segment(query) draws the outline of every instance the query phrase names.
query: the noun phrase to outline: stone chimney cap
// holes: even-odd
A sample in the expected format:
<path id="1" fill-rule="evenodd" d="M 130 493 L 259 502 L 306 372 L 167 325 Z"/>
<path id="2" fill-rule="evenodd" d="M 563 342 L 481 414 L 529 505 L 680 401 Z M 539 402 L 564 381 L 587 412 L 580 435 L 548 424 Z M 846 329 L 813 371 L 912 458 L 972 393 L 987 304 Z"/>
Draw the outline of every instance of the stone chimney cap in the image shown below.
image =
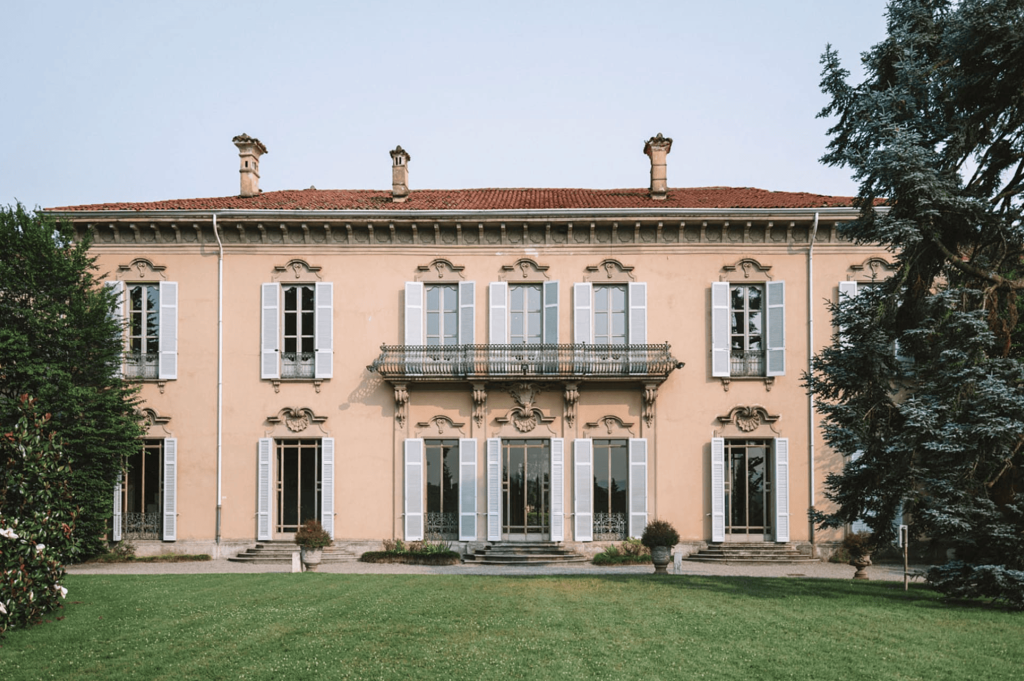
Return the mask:
<path id="1" fill-rule="evenodd" d="M 399 145 L 393 150 L 389 151 L 390 155 L 393 159 L 401 155 L 405 157 L 406 161 L 411 161 L 411 155 L 407 152 Z"/>
<path id="2" fill-rule="evenodd" d="M 664 137 L 660 131 L 657 135 L 646 141 L 643 154 L 650 155 L 652 150 L 670 152 L 673 139 Z"/>
<path id="3" fill-rule="evenodd" d="M 255 145 L 256 149 L 262 154 L 268 153 L 267 149 L 257 138 L 253 138 L 244 133 L 240 135 L 236 136 L 231 141 L 237 145 L 250 144 Z"/>

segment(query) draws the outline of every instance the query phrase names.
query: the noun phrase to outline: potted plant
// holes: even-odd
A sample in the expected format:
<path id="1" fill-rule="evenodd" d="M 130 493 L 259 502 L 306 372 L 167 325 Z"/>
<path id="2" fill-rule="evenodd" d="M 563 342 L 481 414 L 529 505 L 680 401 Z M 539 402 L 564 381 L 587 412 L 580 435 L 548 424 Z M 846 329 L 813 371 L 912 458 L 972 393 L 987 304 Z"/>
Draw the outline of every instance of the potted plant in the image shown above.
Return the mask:
<path id="1" fill-rule="evenodd" d="M 647 523 L 641 538 L 641 543 L 651 551 L 652 561 L 655 566 L 655 574 L 667 574 L 667 566 L 671 560 L 670 548 L 679 542 L 679 535 L 673 526 L 667 521 L 655 519 Z"/>
<path id="2" fill-rule="evenodd" d="M 873 551 L 873 535 L 869 532 L 853 532 L 846 535 L 843 540 L 842 545 L 850 556 L 849 564 L 857 569 L 853 579 L 869 579 L 865 569 L 872 564 L 870 556 Z"/>
<path id="3" fill-rule="evenodd" d="M 307 571 L 314 572 L 322 559 L 322 549 L 332 543 L 331 537 L 322 527 L 319 521 L 312 519 L 304 521 L 295 536 L 295 543 L 300 547 L 301 561 Z"/>

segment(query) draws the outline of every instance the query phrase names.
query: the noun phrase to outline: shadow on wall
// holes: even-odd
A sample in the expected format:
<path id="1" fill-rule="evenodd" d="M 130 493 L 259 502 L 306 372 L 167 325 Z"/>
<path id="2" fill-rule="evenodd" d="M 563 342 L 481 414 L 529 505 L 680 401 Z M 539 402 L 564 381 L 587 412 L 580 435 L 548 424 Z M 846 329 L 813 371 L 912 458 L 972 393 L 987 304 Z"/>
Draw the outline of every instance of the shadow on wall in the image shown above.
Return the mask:
<path id="1" fill-rule="evenodd" d="M 358 370 L 361 375 L 359 383 L 353 391 L 349 394 L 346 402 L 339 405 L 339 410 L 346 411 L 352 403 L 375 407 L 380 407 L 381 417 L 388 417 L 392 416 L 391 410 L 394 404 L 390 391 L 379 374 L 373 373 L 363 368 Z"/>

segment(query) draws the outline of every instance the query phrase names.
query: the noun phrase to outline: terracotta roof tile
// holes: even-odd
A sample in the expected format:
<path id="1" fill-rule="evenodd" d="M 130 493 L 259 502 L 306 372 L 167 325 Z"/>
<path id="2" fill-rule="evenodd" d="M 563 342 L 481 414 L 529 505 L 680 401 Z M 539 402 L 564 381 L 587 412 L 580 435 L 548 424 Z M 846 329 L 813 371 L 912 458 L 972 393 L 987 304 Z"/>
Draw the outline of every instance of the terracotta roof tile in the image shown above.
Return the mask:
<path id="1" fill-rule="evenodd" d="M 647 189 L 521 189 L 414 190 L 404 203 L 393 203 L 390 191 L 366 190 L 323 190 L 313 189 L 266 192 L 250 199 L 237 196 L 131 203 L 110 203 L 49 208 L 53 211 L 85 211 L 220 210 L 234 209 L 249 210 L 494 210 L 561 209 L 707 208 L 712 209 L 749 208 L 820 208 L 853 206 L 853 198 L 790 192 L 774 192 L 753 188 L 704 187 L 670 189 L 666 200 L 656 201 L 649 198 Z"/>

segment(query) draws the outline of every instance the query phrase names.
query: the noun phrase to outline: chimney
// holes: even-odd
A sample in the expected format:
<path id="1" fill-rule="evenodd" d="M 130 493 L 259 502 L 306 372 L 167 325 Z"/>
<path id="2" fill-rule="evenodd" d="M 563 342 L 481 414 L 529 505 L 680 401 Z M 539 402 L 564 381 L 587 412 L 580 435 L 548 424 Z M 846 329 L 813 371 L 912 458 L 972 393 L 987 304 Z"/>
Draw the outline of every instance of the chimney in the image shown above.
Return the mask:
<path id="1" fill-rule="evenodd" d="M 408 181 L 408 163 L 412 158 L 400 145 L 390 152 L 393 162 L 393 185 L 392 189 L 393 201 L 397 203 L 403 202 L 407 199 L 409 194 Z"/>
<path id="2" fill-rule="evenodd" d="M 240 164 L 240 197 L 252 197 L 260 194 L 259 183 L 259 157 L 267 152 L 266 148 L 258 139 L 250 137 L 244 133 L 233 138 L 233 142 L 239 150 Z"/>
<path id="3" fill-rule="evenodd" d="M 650 157 L 651 164 L 650 179 L 650 197 L 655 200 L 665 200 L 667 196 L 667 163 L 666 158 L 671 149 L 672 139 L 663 137 L 660 132 L 645 143 L 644 153 Z"/>

